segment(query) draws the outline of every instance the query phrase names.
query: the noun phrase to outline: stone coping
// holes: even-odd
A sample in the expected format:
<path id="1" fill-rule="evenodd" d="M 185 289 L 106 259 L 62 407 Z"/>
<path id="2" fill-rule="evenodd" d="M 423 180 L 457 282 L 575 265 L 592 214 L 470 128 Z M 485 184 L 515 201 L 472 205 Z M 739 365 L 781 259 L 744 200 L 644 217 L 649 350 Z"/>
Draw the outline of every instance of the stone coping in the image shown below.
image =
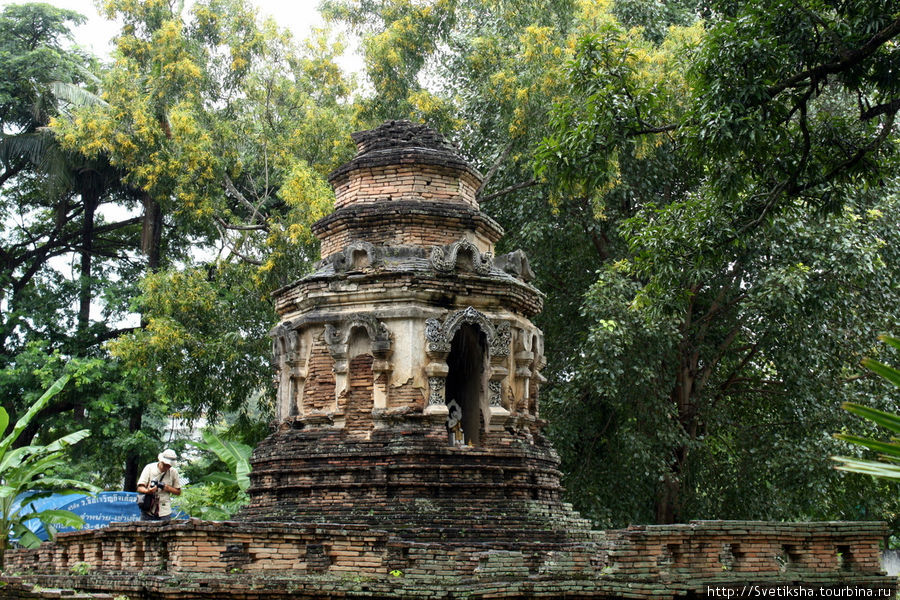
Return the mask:
<path id="1" fill-rule="evenodd" d="M 872 590 L 871 597 L 879 590 L 895 591 L 896 579 L 884 575 L 879 564 L 879 541 L 887 528 L 883 522 L 823 522 L 789 523 L 742 521 L 698 521 L 675 525 L 644 525 L 597 533 L 593 539 L 559 542 L 450 540 L 418 541 L 416 530 L 395 534 L 355 524 L 217 522 L 191 521 L 115 524 L 102 530 L 61 534 L 57 542 L 32 550 L 9 551 L 6 574 L 22 573 L 25 579 L 3 578 L 10 587 L 2 597 L 28 600 L 59 597 L 26 590 L 26 582 L 90 592 L 124 594 L 131 600 L 161 598 L 234 600 L 357 598 L 644 598 L 715 597 L 711 589 L 741 589 L 742 585 L 774 590 L 818 588 Z M 17 584 L 22 594 L 11 595 Z"/>

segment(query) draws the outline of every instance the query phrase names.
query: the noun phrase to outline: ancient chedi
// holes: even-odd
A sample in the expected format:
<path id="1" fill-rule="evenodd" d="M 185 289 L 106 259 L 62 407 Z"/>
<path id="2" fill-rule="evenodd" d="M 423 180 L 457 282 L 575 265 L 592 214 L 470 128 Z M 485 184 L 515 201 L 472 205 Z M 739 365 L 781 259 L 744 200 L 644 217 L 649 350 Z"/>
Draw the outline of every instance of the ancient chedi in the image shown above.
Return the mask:
<path id="1" fill-rule="evenodd" d="M 481 527 L 518 535 L 523 527 L 542 537 L 572 533 L 587 526 L 562 502 L 557 457 L 541 433 L 538 401 L 544 363 L 542 334 L 529 319 L 542 309 L 542 296 L 529 282 L 533 276 L 522 251 L 495 257 L 494 246 L 503 233 L 499 225 L 478 210 L 476 194 L 482 179 L 440 135 L 423 125 L 396 120 L 353 136 L 359 150 L 355 158 L 329 176 L 336 193 L 335 211 L 314 225 L 323 258 L 314 272 L 274 294 L 281 323 L 271 332 L 278 375 L 278 429 L 254 452 L 250 506 L 240 516 L 245 520 L 359 522 L 390 528 L 465 524 L 465 530 L 477 536 Z"/>
<path id="2" fill-rule="evenodd" d="M 280 322 L 272 333 L 278 380 L 278 415 L 273 433 L 254 451 L 250 505 L 233 522 L 118 523 L 99 530 L 66 533 L 34 550 L 9 550 L 0 584 L 0 597 L 21 600 L 58 598 L 155 600 L 498 599 L 550 599 L 688 598 L 777 595 L 860 597 L 893 597 L 896 581 L 880 572 L 879 543 L 887 531 L 884 523 L 784 523 L 712 521 L 596 532 L 562 501 L 557 456 L 541 433 L 539 398 L 543 360 L 542 335 L 530 319 L 541 310 L 541 294 L 529 284 L 532 274 L 522 252 L 493 256 L 502 229 L 478 210 L 476 194 L 481 178 L 435 131 L 405 122 L 389 122 L 374 130 L 357 134 L 358 156 L 330 176 L 336 192 L 335 212 L 314 225 L 324 256 L 314 272 L 275 293 Z"/>

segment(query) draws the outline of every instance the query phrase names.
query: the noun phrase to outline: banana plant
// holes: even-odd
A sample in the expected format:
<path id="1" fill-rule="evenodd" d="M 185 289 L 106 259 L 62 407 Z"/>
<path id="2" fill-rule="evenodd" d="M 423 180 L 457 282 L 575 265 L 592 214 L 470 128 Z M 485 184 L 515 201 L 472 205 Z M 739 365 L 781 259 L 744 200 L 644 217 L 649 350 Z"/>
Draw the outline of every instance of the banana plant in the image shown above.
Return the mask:
<path id="1" fill-rule="evenodd" d="M 249 459 L 252 449 L 247 445 L 237 442 L 223 440 L 209 430 L 203 430 L 202 435 L 205 443 L 193 442 L 196 447 L 213 453 L 229 468 L 228 472 L 219 471 L 210 474 L 203 478 L 203 482 L 218 483 L 228 486 L 235 486 L 242 492 L 246 492 L 250 485 L 249 474 L 251 470 Z"/>
<path id="2" fill-rule="evenodd" d="M 840 463 L 836 468 L 841 470 L 867 474 L 883 478 L 900 479 L 900 439 L 893 436 L 887 441 L 847 434 L 835 434 L 836 438 L 876 451 L 883 460 L 879 461 L 836 456 L 831 458 Z M 853 403 L 844 403 L 841 407 L 850 412 L 888 429 L 895 435 L 900 434 L 900 415 L 879 410 Z M 867 368 L 900 388 L 900 370 L 870 358 L 864 358 L 862 364 Z M 879 336 L 881 340 L 891 346 L 900 349 L 900 339 L 888 336 Z"/>
<path id="3" fill-rule="evenodd" d="M 237 442 L 223 440 L 211 431 L 205 430 L 201 433 L 205 442 L 192 442 L 196 447 L 212 453 L 227 465 L 228 471 L 220 471 L 209 474 L 202 478 L 199 485 L 186 487 L 182 494 L 176 501 L 179 509 L 195 517 L 207 520 L 226 520 L 250 500 L 246 490 L 250 487 L 249 473 L 251 469 L 249 458 L 252 451 L 250 446 Z"/>
<path id="4" fill-rule="evenodd" d="M 30 423 L 66 385 L 70 377 L 66 374 L 57 380 L 29 409 L 15 424 L 12 429 L 0 442 L 0 568 L 11 539 L 16 539 L 18 544 L 27 547 L 35 547 L 42 542 L 25 526 L 25 522 L 34 519 L 39 520 L 52 535 L 55 531 L 54 525 L 73 527 L 83 527 L 83 520 L 72 512 L 58 509 L 38 510 L 34 507 L 34 501 L 56 493 L 69 494 L 97 493 L 100 489 L 91 484 L 71 479 L 54 477 L 55 468 L 62 463 L 66 449 L 89 436 L 90 432 L 85 429 L 64 436 L 46 445 L 32 445 L 13 448 L 15 442 Z M 0 432 L 7 431 L 10 419 L 6 410 L 0 406 Z"/>

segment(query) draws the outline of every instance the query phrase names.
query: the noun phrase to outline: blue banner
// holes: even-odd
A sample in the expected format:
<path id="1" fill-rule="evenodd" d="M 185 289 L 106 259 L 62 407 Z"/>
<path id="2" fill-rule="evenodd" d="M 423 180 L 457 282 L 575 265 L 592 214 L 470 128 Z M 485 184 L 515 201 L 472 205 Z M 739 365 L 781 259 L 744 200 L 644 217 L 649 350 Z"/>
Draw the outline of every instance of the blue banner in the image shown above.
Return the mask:
<path id="1" fill-rule="evenodd" d="M 127 522 L 139 520 L 140 512 L 136 503 L 137 494 L 133 492 L 117 491 L 102 492 L 94 496 L 78 494 L 65 495 L 61 494 L 55 494 L 49 497 L 36 500 L 30 503 L 25 498 L 24 503 L 33 504 L 36 510 L 58 509 L 71 511 L 82 518 L 85 523 L 83 529 L 97 529 L 108 525 L 113 522 Z M 37 519 L 31 519 L 24 524 L 42 540 L 48 539 L 48 534 L 43 525 Z M 173 512 L 172 518 L 188 518 L 183 512 Z M 77 530 L 69 527 L 57 527 L 59 533 Z"/>

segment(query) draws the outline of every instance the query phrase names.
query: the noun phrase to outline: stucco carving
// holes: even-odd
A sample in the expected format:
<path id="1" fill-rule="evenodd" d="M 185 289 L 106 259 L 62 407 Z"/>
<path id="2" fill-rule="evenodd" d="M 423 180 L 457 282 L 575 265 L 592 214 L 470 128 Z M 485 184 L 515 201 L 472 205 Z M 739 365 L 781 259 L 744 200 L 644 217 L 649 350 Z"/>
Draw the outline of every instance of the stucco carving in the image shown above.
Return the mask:
<path id="1" fill-rule="evenodd" d="M 336 324 L 325 324 L 325 340 L 333 356 L 342 357 L 346 355 L 351 335 L 354 329 L 363 328 L 372 344 L 373 356 L 384 358 L 391 353 L 391 333 L 384 324 L 371 315 L 365 314 L 347 316 Z"/>
<path id="2" fill-rule="evenodd" d="M 493 255 L 489 252 L 483 253 L 473 244 L 467 240 L 460 240 L 445 246 L 432 246 L 430 259 L 432 265 L 437 271 L 448 273 L 455 271 L 458 265 L 459 251 L 468 252 L 472 258 L 472 268 L 475 273 L 485 275 L 489 273 L 493 264 Z"/>
<path id="3" fill-rule="evenodd" d="M 508 356 L 510 350 L 511 336 L 510 323 L 503 321 L 496 325 L 494 338 L 489 340 L 491 356 Z"/>
<path id="4" fill-rule="evenodd" d="M 425 334 L 427 345 L 429 352 L 442 353 L 449 353 L 452 339 L 447 339 L 443 332 L 443 327 L 441 322 L 436 319 L 429 319 L 426 321 Z"/>
<path id="5" fill-rule="evenodd" d="M 376 261 L 376 253 L 374 245 L 368 242 L 357 240 L 352 242 L 341 251 L 331 255 L 327 260 L 332 263 L 335 272 L 342 273 L 352 270 L 359 270 L 373 265 Z"/>
<path id="6" fill-rule="evenodd" d="M 498 407 L 502 406 L 501 389 L 501 382 L 496 380 L 490 380 L 489 383 L 489 400 L 490 406 Z"/>
<path id="7" fill-rule="evenodd" d="M 353 271 L 359 271 L 405 260 L 427 258 L 426 249 L 420 247 L 404 245 L 377 245 L 361 240 L 353 240 L 339 251 L 330 255 L 316 264 L 317 270 L 329 264 L 337 274 L 343 275 Z"/>
<path id="8" fill-rule="evenodd" d="M 488 345 L 489 357 L 503 357 L 509 355 L 511 340 L 510 324 L 504 320 L 495 325 L 482 313 L 470 306 L 465 309 L 451 314 L 442 323 L 436 319 L 427 319 L 425 333 L 428 351 L 432 353 L 444 353 L 449 352 L 453 338 L 460 327 L 465 324 L 476 325 L 485 334 Z"/>
<path id="9" fill-rule="evenodd" d="M 428 377 L 429 389 L 428 405 L 443 405 L 445 401 L 444 399 L 445 385 L 445 377 Z"/>
<path id="10" fill-rule="evenodd" d="M 272 354 L 273 362 L 277 363 L 285 361 L 291 362 L 296 360 L 297 356 L 301 351 L 301 343 L 299 331 L 285 323 L 282 323 L 274 328 L 270 333 L 272 340 Z"/>

